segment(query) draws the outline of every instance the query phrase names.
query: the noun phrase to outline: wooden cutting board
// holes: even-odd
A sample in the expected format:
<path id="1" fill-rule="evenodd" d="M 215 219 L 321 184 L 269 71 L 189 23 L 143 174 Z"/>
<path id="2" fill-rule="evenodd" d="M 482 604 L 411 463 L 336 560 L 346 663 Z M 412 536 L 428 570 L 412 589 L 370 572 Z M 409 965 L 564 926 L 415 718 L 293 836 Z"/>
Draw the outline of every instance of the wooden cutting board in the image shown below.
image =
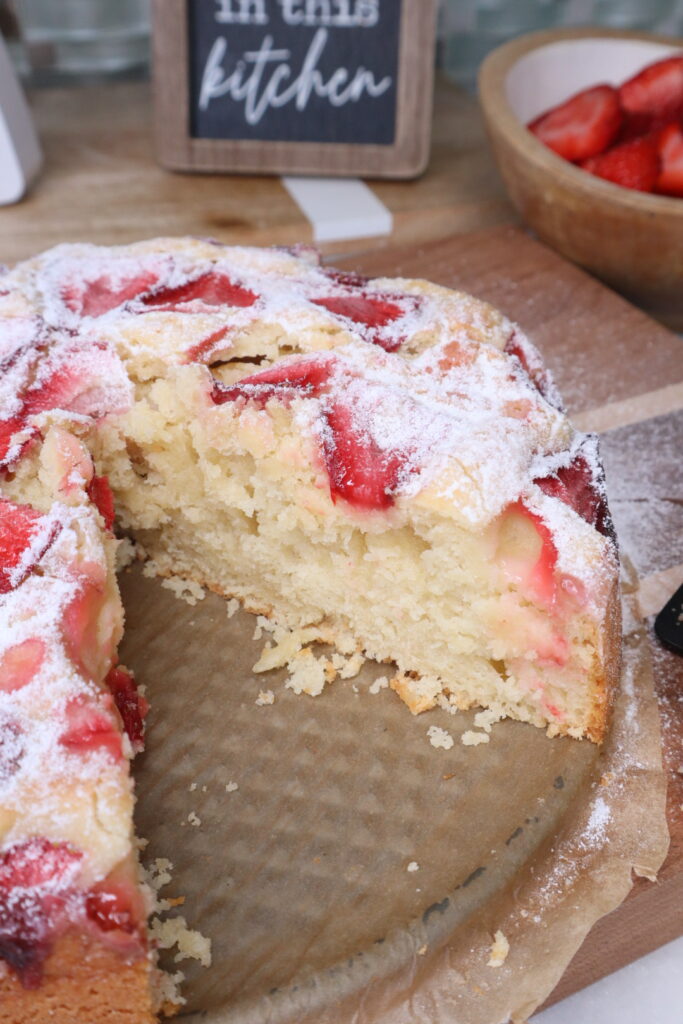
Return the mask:
<path id="1" fill-rule="evenodd" d="M 634 562 L 641 581 L 644 611 L 655 613 L 683 580 L 683 340 L 519 229 L 501 227 L 417 246 L 377 250 L 346 262 L 348 266 L 369 275 L 423 277 L 451 287 L 467 290 L 489 301 L 519 323 L 540 350 L 556 378 L 572 418 L 582 429 L 599 431 L 612 510 L 622 549 Z M 596 924 L 548 1001 L 556 1002 L 683 933 L 683 658 L 663 649 L 652 633 L 653 613 L 648 616 L 657 691 L 660 704 L 665 765 L 668 776 L 668 817 L 671 835 L 670 851 L 656 884 L 638 878 L 626 903 Z"/>

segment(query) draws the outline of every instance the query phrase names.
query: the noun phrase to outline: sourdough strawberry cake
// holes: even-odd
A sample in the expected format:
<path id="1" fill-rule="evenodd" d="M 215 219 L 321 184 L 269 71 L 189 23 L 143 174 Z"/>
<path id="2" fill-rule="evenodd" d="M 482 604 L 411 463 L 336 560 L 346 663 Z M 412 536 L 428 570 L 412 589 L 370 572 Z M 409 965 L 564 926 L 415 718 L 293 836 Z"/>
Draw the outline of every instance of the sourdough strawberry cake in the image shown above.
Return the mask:
<path id="1" fill-rule="evenodd" d="M 233 248 L 195 239 L 161 239 L 118 248 L 66 244 L 20 265 L 0 278 L 0 1004 L 4 1020 L 150 1022 L 155 1012 L 153 956 L 147 947 L 145 903 L 137 877 L 129 764 L 142 745 L 146 707 L 128 670 L 116 662 L 122 615 L 114 568 L 114 518 L 140 541 L 160 572 L 190 578 L 269 616 L 281 626 L 394 665 L 393 688 L 415 713 L 445 702 L 462 709 L 477 705 L 563 735 L 601 741 L 619 671 L 618 562 L 595 439 L 575 432 L 536 351 L 513 323 L 479 300 L 419 280 L 365 279 L 322 267 L 312 251 Z"/>

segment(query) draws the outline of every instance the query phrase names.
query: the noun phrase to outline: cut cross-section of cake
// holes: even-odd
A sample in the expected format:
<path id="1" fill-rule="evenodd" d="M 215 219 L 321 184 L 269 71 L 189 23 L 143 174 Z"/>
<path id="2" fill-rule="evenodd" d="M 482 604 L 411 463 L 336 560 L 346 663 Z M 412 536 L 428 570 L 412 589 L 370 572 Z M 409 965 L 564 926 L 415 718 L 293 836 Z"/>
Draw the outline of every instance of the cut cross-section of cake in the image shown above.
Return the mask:
<path id="1" fill-rule="evenodd" d="M 321 267 L 311 250 L 255 250 L 189 239 L 161 239 L 125 247 L 61 246 L 19 266 L 0 279 L 0 454 L 4 520 L 0 520 L 0 712 L 6 716 L 0 757 L 0 955 L 10 966 L 3 983 L 19 1004 L 60 953 L 90 942 L 103 958 L 116 957 L 143 989 L 147 983 L 143 919 L 132 871 L 128 757 L 141 743 L 143 710 L 127 674 L 114 663 L 121 616 L 111 564 L 113 518 L 135 534 L 161 573 L 190 577 L 295 631 L 289 653 L 303 636 L 394 664 L 392 686 L 415 713 L 440 704 L 484 707 L 562 735 L 602 740 L 620 669 L 618 561 L 595 438 L 575 432 L 539 355 L 516 326 L 480 300 L 421 281 L 362 278 Z M 29 925 L 9 908 L 31 907 Z M 101 813 L 113 815 L 103 844 Z M 276 649 L 259 666 L 279 664 Z M 302 689 L 320 691 L 320 679 Z"/>

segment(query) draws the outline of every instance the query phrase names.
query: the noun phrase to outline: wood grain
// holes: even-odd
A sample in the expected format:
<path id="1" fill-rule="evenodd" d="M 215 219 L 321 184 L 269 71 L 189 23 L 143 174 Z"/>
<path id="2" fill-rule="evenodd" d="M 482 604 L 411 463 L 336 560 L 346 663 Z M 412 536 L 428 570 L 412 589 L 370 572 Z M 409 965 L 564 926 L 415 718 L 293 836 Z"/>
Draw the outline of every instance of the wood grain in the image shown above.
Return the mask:
<path id="1" fill-rule="evenodd" d="M 556 377 L 570 412 L 597 410 L 609 403 L 631 399 L 629 424 L 601 435 L 611 505 L 622 544 L 643 575 L 683 562 L 683 465 L 680 458 L 680 440 L 683 435 L 683 409 L 671 410 L 670 389 L 683 382 L 683 340 L 660 325 L 517 228 L 498 228 L 424 245 L 368 253 L 346 264 L 369 275 L 396 274 L 425 277 L 447 286 L 461 288 L 487 299 L 519 323 L 542 352 Z M 556 1002 L 683 933 L 683 776 L 678 769 L 683 767 L 683 658 L 666 651 L 655 638 L 648 623 L 662 730 L 664 764 L 668 779 L 668 819 L 672 844 L 656 884 L 637 878 L 627 902 L 596 924 L 547 1003 Z M 649 399 L 650 392 L 666 388 L 667 400 L 660 416 Z M 645 395 L 638 423 L 638 397 Z"/>
<path id="2" fill-rule="evenodd" d="M 105 86 L 36 90 L 29 96 L 46 158 L 45 171 L 23 203 L 2 209 L 0 260 L 10 264 L 63 241 L 88 241 L 101 244 L 126 243 L 146 237 L 187 234 L 213 237 L 230 244 L 291 244 L 312 239 L 310 225 L 277 178 L 176 174 L 163 170 L 155 160 L 151 131 L 150 89 L 146 83 L 111 83 Z M 348 254 L 394 243 L 414 243 L 516 219 L 490 155 L 476 100 L 443 81 L 437 82 L 430 163 L 427 172 L 416 182 L 375 181 L 372 188 L 394 216 L 392 238 L 361 239 L 324 245 L 326 252 L 342 251 Z"/>
<path id="3" fill-rule="evenodd" d="M 187 0 L 153 0 L 153 53 L 156 149 L 160 162 L 169 169 L 205 172 L 248 172 L 259 174 L 359 175 L 392 178 L 412 178 L 423 172 L 428 162 L 433 82 L 433 56 L 436 20 L 436 0 L 402 0 L 397 96 L 396 141 L 391 145 L 194 138 L 190 135 L 189 88 L 189 59 L 187 21 Z"/>

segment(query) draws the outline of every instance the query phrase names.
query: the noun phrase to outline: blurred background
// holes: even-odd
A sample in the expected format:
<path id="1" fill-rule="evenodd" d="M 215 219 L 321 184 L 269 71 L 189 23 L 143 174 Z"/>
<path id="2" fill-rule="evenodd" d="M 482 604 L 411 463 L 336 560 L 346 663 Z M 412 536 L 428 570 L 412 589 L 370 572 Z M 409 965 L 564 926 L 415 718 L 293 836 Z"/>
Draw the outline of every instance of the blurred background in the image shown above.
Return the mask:
<path id="1" fill-rule="evenodd" d="M 33 86 L 75 83 L 101 78 L 142 78 L 148 74 L 150 26 L 149 0 L 0 0 L 0 27 L 10 43 L 12 57 L 24 81 Z M 440 23 L 436 57 L 437 64 L 451 80 L 470 90 L 474 90 L 477 69 L 488 52 L 506 40 L 533 30 L 589 24 L 683 36 L 683 0 L 441 0 Z"/>

